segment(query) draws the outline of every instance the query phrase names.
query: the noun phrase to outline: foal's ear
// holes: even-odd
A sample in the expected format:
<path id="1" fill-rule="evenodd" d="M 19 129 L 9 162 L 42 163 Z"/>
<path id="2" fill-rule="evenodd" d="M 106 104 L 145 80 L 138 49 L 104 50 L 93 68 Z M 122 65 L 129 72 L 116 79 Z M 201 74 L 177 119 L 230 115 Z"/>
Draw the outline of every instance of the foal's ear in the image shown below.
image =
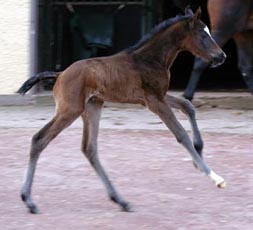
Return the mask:
<path id="1" fill-rule="evenodd" d="M 190 28 L 192 29 L 197 21 L 200 19 L 201 15 L 201 8 L 199 7 L 196 12 L 197 13 L 193 14 L 192 18 L 190 20 Z"/>
<path id="2" fill-rule="evenodd" d="M 194 13 L 194 18 L 195 20 L 199 20 L 201 17 L 202 12 L 201 11 L 201 7 L 198 7 L 198 8 L 195 14 Z"/>

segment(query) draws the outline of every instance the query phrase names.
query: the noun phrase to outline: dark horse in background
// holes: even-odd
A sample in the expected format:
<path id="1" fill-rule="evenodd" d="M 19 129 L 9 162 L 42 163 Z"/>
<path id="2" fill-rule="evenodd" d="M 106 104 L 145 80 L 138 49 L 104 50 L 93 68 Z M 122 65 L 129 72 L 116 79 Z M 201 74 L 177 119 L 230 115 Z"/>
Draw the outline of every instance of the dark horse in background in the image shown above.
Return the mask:
<path id="1" fill-rule="evenodd" d="M 208 0 L 207 4 L 207 8 L 209 16 L 212 37 L 214 38 L 218 45 L 222 47 L 229 39 L 233 38 L 235 42 L 237 47 L 238 63 L 238 67 L 245 82 L 251 94 L 253 94 L 253 14 L 252 16 L 253 8 L 253 0 Z M 200 78 L 205 69 L 209 67 L 209 63 L 206 62 L 196 57 L 190 79 L 186 88 L 183 96 L 187 99 L 192 100 Z M 182 9 L 187 5 L 190 4 L 195 6 L 200 5 L 204 1 L 196 0 L 173 0 L 176 6 Z"/>

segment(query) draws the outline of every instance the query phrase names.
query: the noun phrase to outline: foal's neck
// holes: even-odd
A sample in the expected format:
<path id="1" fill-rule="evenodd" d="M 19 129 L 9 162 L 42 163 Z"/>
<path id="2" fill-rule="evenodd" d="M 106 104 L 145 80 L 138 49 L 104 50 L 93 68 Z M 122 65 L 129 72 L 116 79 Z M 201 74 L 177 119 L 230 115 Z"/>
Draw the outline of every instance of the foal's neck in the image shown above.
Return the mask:
<path id="1" fill-rule="evenodd" d="M 180 22 L 173 25 L 161 32 L 155 36 L 148 42 L 134 52 L 136 56 L 140 56 L 142 60 L 148 60 L 148 64 L 153 62 L 160 65 L 163 68 L 169 69 L 173 63 L 177 55 L 182 49 L 181 45 L 183 40 L 186 36 L 186 32 L 182 31 L 182 26 L 178 25 L 183 23 Z"/>

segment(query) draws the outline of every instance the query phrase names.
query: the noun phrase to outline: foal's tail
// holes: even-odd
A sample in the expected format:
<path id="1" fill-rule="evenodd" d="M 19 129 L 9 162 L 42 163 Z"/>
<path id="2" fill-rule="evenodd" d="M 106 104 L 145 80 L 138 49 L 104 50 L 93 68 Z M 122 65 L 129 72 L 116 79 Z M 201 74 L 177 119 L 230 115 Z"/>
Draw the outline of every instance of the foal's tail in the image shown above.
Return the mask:
<path id="1" fill-rule="evenodd" d="M 25 81 L 22 86 L 21 86 L 17 92 L 18 93 L 23 95 L 29 90 L 37 83 L 42 80 L 51 79 L 55 79 L 59 76 L 61 72 L 56 72 L 47 71 L 39 73 Z"/>

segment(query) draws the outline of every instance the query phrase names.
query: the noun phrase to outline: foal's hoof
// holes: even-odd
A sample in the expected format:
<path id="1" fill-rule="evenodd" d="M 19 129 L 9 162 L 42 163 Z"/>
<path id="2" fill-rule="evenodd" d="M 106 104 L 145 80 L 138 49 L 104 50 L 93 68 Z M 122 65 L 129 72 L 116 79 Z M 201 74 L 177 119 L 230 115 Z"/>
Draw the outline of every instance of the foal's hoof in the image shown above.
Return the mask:
<path id="1" fill-rule="evenodd" d="M 22 201 L 25 203 L 28 208 L 30 213 L 34 214 L 38 214 L 39 212 L 39 210 L 36 206 L 31 200 L 32 199 L 28 199 L 26 195 L 22 193 L 21 196 Z"/>
<path id="2" fill-rule="evenodd" d="M 122 211 L 129 212 L 131 212 L 131 208 L 129 204 L 129 203 L 126 202 L 122 200 L 117 197 L 113 196 L 111 196 L 110 199 L 114 202 L 120 205 L 122 209 Z"/>
<path id="3" fill-rule="evenodd" d="M 29 207 L 29 210 L 31 214 L 39 214 L 39 210 L 35 205 L 31 205 L 33 206 Z"/>
<path id="4" fill-rule="evenodd" d="M 125 204 L 120 204 L 122 208 L 122 211 L 127 212 L 132 212 L 132 209 L 130 205 L 128 204 L 130 203 L 123 203 Z"/>
<path id="5" fill-rule="evenodd" d="M 218 184 L 217 185 L 218 188 L 224 189 L 226 186 L 226 182 L 224 181 Z"/>
<path id="6" fill-rule="evenodd" d="M 211 178 L 218 188 L 224 188 L 226 187 L 226 183 L 224 179 L 213 171 L 211 171 L 209 175 L 210 179 Z"/>

